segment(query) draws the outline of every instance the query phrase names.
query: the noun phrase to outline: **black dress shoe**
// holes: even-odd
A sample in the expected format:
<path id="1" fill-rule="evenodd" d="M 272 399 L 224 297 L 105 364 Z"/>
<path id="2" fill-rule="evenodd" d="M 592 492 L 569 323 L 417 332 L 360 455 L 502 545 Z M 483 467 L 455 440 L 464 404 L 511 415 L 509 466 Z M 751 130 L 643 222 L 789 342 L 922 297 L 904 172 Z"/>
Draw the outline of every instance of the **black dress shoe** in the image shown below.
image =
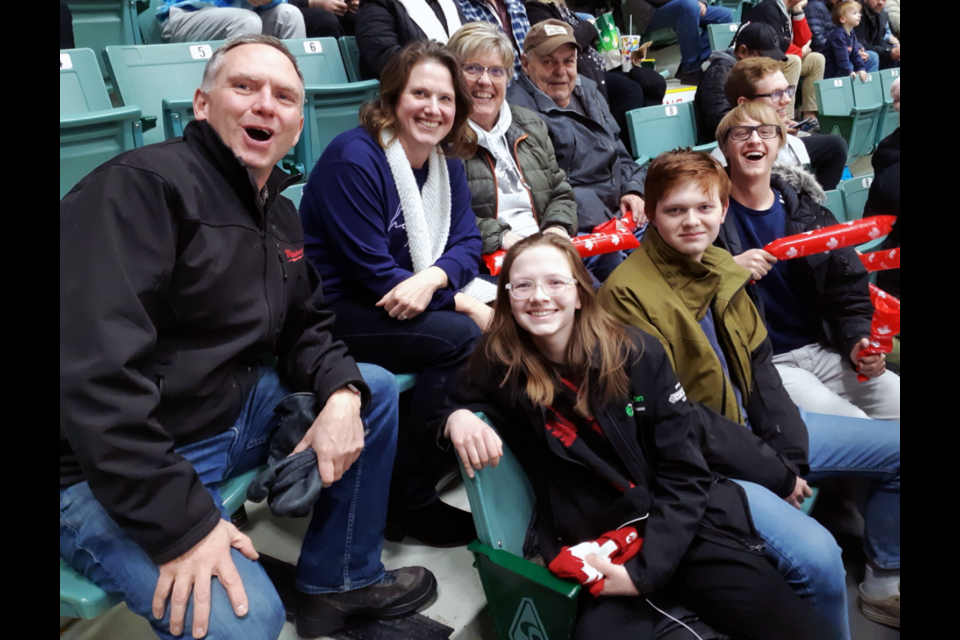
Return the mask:
<path id="1" fill-rule="evenodd" d="M 401 542 L 408 536 L 428 546 L 438 548 L 453 548 L 467 546 L 478 538 L 471 514 L 446 504 L 439 499 L 429 505 L 412 509 L 393 509 L 388 514 L 385 537 L 390 542 Z"/>
<path id="2" fill-rule="evenodd" d="M 676 77 L 681 83 L 682 85 L 697 86 L 701 83 L 703 76 L 703 71 L 699 69 L 691 71 L 677 71 Z"/>
<path id="3" fill-rule="evenodd" d="M 437 579 L 428 569 L 418 567 L 389 571 L 380 583 L 356 591 L 340 594 L 328 594 L 316 596 L 301 594 L 301 599 L 295 617 L 297 632 L 300 637 L 310 639 L 331 635 L 345 627 L 348 619 L 355 616 L 363 616 L 376 619 L 392 619 L 412 614 L 425 605 L 433 598 L 437 590 Z"/>

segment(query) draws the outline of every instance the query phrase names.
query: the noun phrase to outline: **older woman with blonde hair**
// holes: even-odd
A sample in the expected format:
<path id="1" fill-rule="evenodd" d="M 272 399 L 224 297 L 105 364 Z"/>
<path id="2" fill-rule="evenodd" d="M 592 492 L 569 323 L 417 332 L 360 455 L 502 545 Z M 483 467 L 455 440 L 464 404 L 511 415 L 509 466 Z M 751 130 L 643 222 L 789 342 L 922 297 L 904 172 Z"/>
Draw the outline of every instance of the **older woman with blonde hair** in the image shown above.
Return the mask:
<path id="1" fill-rule="evenodd" d="M 501 249 L 508 249 L 520 240 L 540 231 L 567 237 L 576 234 L 578 226 L 577 207 L 573 191 L 558 165 L 546 125 L 534 112 L 505 103 L 506 89 L 511 78 L 515 55 L 511 44 L 503 32 L 490 23 L 476 22 L 465 26 L 451 39 L 450 46 L 463 62 L 464 75 L 475 107 L 468 124 L 480 140 L 476 152 L 465 161 L 474 210 L 483 240 L 483 254 L 489 254 Z"/>
<path id="2" fill-rule="evenodd" d="M 323 153 L 306 188 L 300 212 L 305 232 L 305 251 L 322 277 L 327 305 L 338 317 L 333 333 L 359 361 L 375 363 L 395 373 L 419 373 L 408 413 L 402 414 L 386 538 L 399 542 L 406 534 L 434 547 L 464 546 L 476 538 L 471 515 L 442 503 L 435 488 L 443 474 L 443 453 L 427 426 L 444 402 L 448 384 L 472 351 L 492 312 L 485 304 L 496 297 L 494 286 L 478 279 L 481 245 L 461 157 L 473 154 L 477 137 L 467 122 L 474 106 L 458 59 L 449 48 L 434 41 L 411 43 L 389 62 L 382 73 L 380 97 L 360 110 L 361 127 L 337 137 Z"/>

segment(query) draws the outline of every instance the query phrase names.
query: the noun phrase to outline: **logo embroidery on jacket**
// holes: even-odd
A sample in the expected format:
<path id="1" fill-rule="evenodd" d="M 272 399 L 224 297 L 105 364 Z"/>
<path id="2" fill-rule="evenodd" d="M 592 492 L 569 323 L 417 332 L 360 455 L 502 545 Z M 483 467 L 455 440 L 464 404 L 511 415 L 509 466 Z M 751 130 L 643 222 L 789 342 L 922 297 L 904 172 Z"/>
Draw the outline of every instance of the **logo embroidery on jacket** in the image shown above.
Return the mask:
<path id="1" fill-rule="evenodd" d="M 679 382 L 676 386 L 677 391 L 669 397 L 669 402 L 672 404 L 676 404 L 679 402 L 685 402 L 687 398 L 685 391 Z"/>
<path id="2" fill-rule="evenodd" d="M 295 251 L 285 250 L 285 254 L 287 258 L 288 263 L 294 263 L 299 261 L 303 259 L 304 255 L 304 249 L 300 249 Z"/>

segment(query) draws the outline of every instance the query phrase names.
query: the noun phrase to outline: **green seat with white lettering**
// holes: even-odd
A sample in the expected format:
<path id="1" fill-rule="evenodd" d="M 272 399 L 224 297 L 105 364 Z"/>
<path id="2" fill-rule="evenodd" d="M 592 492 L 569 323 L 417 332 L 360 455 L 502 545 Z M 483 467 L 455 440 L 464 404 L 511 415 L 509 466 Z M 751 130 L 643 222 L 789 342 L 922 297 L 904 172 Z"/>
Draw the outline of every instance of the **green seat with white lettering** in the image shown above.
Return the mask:
<path id="1" fill-rule="evenodd" d="M 108 78 L 108 70 L 102 57 L 103 51 L 109 46 L 142 44 L 138 19 L 138 3 L 130 0 L 63 0 L 70 9 L 73 17 L 73 28 L 75 41 L 77 48 L 89 48 L 95 52 L 101 77 Z"/>
<path id="2" fill-rule="evenodd" d="M 865 83 L 851 78 L 837 78 L 816 82 L 816 88 L 819 111 L 818 117 L 822 133 L 842 136 L 848 142 L 848 159 L 852 161 L 870 155 L 875 149 L 878 124 L 883 103 L 880 94 L 882 90 L 878 76 L 868 76 L 869 80 Z"/>
<path id="3" fill-rule="evenodd" d="M 113 108 L 94 52 L 88 49 L 60 51 L 60 195 L 61 199 L 84 177 L 103 163 L 141 144 L 141 112 L 137 106 Z"/>
<path id="4" fill-rule="evenodd" d="M 708 31 L 711 47 L 713 51 L 723 51 L 729 49 L 732 45 L 735 37 L 741 24 L 736 23 L 708 25 Z"/>
<path id="5" fill-rule="evenodd" d="M 632 155 L 642 165 L 647 163 L 662 153 L 674 149 L 691 147 L 698 151 L 711 151 L 718 146 L 715 142 L 697 147 L 697 129 L 693 102 L 684 102 L 680 104 L 657 106 L 634 110 L 627 113 L 627 122 L 630 138 Z"/>
<path id="6" fill-rule="evenodd" d="M 878 144 L 895 132 L 900 125 L 900 114 L 894 107 L 891 92 L 892 87 L 896 80 L 900 79 L 900 69 L 891 69 L 878 72 L 880 78 L 882 89 L 882 97 L 884 104 L 881 113 L 877 134 L 877 144 Z"/>

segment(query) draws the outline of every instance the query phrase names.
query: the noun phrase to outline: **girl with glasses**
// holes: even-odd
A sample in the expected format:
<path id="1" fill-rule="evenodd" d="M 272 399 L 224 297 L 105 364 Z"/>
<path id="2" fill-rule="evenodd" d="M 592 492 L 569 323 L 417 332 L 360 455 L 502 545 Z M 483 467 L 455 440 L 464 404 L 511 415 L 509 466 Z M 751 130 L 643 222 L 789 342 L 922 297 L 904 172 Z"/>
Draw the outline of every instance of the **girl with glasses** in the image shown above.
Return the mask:
<path id="1" fill-rule="evenodd" d="M 550 234 L 537 234 L 516 244 L 506 256 L 490 331 L 483 336 L 452 398 L 452 409 L 444 429 L 470 475 L 498 465 L 506 442 L 530 478 L 537 497 L 537 515 L 525 548 L 536 549 L 549 564 L 565 549 L 630 526 L 644 539 L 642 553 L 620 566 L 589 555 L 584 561 L 605 577 L 598 597 L 583 592 L 575 639 L 691 638 L 689 632 L 677 626 L 676 635 L 665 633 L 661 611 L 678 603 L 696 612 L 721 633 L 767 640 L 822 640 L 816 616 L 764 558 L 743 492 L 734 483 L 711 472 L 701 448 L 708 413 L 689 402 L 658 340 L 616 322 L 599 306 L 590 277 L 571 244 Z M 499 434 L 474 415 L 483 411 L 499 430 Z M 698 637 L 715 638 L 715 633 L 698 629 Z"/>

